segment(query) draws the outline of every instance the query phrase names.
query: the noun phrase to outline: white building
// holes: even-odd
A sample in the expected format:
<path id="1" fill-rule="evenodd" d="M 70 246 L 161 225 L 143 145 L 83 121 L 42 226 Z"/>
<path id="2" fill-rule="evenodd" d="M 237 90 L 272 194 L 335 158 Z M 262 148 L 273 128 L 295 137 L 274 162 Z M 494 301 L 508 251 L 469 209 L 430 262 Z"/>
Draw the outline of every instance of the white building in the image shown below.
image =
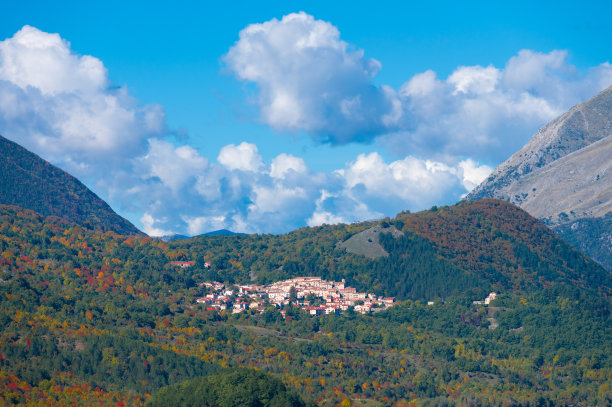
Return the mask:
<path id="1" fill-rule="evenodd" d="M 496 298 L 497 294 L 495 292 L 491 292 L 485 299 L 484 301 L 485 305 L 489 305 L 491 301 L 492 301 Z"/>

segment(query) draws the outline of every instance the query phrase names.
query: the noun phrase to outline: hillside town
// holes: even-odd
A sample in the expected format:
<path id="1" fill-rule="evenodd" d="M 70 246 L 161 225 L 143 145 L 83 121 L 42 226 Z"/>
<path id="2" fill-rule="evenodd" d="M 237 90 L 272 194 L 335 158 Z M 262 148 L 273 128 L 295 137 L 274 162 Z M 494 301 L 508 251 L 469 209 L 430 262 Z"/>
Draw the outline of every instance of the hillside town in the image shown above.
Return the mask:
<path id="1" fill-rule="evenodd" d="M 356 311 L 364 314 L 394 306 L 394 297 L 385 298 L 370 294 L 357 292 L 355 288 L 346 286 L 344 278 L 341 282 L 327 281 L 319 277 L 297 277 L 267 285 L 238 285 L 230 287 L 218 282 L 205 282 L 198 284 L 208 292 L 205 296 L 196 300 L 198 304 L 203 304 L 212 310 L 232 310 L 232 313 L 239 313 L 250 309 L 260 313 L 265 310 L 267 306 L 276 306 L 284 316 L 284 308 L 290 304 L 305 310 L 311 315 L 324 315 L 346 311 L 351 307 Z"/>

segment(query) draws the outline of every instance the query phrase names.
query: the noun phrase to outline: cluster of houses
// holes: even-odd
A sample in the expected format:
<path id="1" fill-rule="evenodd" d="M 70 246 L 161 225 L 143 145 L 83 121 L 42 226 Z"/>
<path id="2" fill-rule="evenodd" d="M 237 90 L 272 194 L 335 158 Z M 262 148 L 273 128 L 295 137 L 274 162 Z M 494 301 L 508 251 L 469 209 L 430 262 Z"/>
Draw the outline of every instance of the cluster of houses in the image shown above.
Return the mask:
<path id="1" fill-rule="evenodd" d="M 238 313 L 250 309 L 261 312 L 271 305 L 281 309 L 280 313 L 284 315 L 284 308 L 291 302 L 294 306 L 304 309 L 311 315 L 317 315 L 339 313 L 353 307 L 356 312 L 365 313 L 390 307 L 394 305 L 394 298 L 378 297 L 374 294 L 360 293 L 354 288 L 346 286 L 345 281 L 337 282 L 324 280 L 319 277 L 299 277 L 282 281 L 273 284 L 264 286 L 252 285 L 240 285 L 233 287 L 228 287 L 218 282 L 204 282 L 199 285 L 207 288 L 209 293 L 205 296 L 196 300 L 197 303 L 204 304 L 211 309 L 223 310 L 231 308 L 233 313 Z"/>

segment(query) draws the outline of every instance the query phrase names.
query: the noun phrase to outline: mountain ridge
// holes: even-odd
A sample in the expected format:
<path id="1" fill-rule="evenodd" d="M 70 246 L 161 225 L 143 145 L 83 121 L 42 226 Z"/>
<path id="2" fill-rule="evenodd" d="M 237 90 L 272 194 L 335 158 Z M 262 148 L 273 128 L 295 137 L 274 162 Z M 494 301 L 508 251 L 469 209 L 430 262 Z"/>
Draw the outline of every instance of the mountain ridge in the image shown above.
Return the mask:
<path id="1" fill-rule="evenodd" d="M 587 101 L 575 106 L 540 129 L 529 142 L 496 168 L 489 177 L 466 196 L 465 200 L 474 200 L 489 197 L 507 200 L 520 206 L 524 201 L 522 194 L 529 192 L 515 186 L 519 179 L 546 167 L 550 169 L 553 163 L 565 157 L 582 150 L 589 151 L 588 147 L 598 142 L 602 143 L 608 153 L 611 149 L 612 123 L 612 85 Z M 608 180 L 611 176 L 608 170 L 604 175 Z M 609 159 L 601 165 L 607 164 L 609 170 L 610 163 Z"/>
<path id="2" fill-rule="evenodd" d="M 125 235 L 144 234 L 124 218 L 114 212 L 110 206 L 76 178 L 68 173 L 53 165 L 16 143 L 0 135 L 0 204 L 13 205 L 32 210 L 46 216 L 57 216 L 70 222 L 77 223 L 92 229 L 109 230 Z"/>

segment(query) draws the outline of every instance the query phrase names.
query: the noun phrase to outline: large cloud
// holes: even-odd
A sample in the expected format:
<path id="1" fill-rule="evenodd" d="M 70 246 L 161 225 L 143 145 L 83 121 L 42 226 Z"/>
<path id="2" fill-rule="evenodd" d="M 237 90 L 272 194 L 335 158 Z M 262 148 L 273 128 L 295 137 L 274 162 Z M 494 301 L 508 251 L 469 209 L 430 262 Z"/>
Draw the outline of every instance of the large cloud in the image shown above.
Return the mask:
<path id="1" fill-rule="evenodd" d="M 379 136 L 391 151 L 404 155 L 409 153 L 430 156 L 470 156 L 491 162 L 499 161 L 524 144 L 537 128 L 564 111 L 612 84 L 612 67 L 608 62 L 583 73 L 570 64 L 565 50 L 546 53 L 523 50 L 509 60 L 505 67 L 461 66 L 445 79 L 439 79 L 433 70 L 415 75 L 396 90 L 388 86 L 375 86 L 373 78 L 381 67 L 380 62 L 364 57 L 363 51 L 354 49 L 341 39 L 337 28 L 302 12 L 259 24 L 250 25 L 240 32 L 240 38 L 225 56 L 226 65 L 239 79 L 255 84 L 259 91 L 255 104 L 260 109 L 262 122 L 281 130 L 309 132 L 314 139 L 340 144 L 356 141 L 370 141 Z"/>
<path id="2" fill-rule="evenodd" d="M 384 89 L 374 86 L 371 81 L 381 67 L 379 61 L 364 58 L 363 51 L 351 49 L 348 44 L 341 40 L 338 30 L 329 23 L 318 20 L 304 13 L 286 15 L 281 21 L 274 19 L 266 23 L 250 25 L 240 32 L 240 39 L 224 58 L 227 65 L 241 79 L 256 83 L 260 90 L 257 104 L 261 110 L 261 119 L 272 126 L 284 130 L 307 130 L 320 139 L 338 142 L 348 142 L 357 139 L 365 139 L 384 130 L 394 121 L 389 117 L 385 118 L 393 109 Z"/>
<path id="3" fill-rule="evenodd" d="M 70 48 L 70 44 L 57 34 L 50 34 L 26 25 L 11 38 L 0 42 L 0 131 L 31 150 L 44 153 L 45 158 L 61 164 L 77 175 L 88 177 L 94 175 L 103 166 L 108 169 L 119 165 L 125 159 L 146 151 L 148 138 L 163 134 L 166 130 L 163 110 L 157 105 L 138 106 L 124 88 L 111 87 L 106 69 L 100 60 L 91 56 L 76 55 Z"/>

